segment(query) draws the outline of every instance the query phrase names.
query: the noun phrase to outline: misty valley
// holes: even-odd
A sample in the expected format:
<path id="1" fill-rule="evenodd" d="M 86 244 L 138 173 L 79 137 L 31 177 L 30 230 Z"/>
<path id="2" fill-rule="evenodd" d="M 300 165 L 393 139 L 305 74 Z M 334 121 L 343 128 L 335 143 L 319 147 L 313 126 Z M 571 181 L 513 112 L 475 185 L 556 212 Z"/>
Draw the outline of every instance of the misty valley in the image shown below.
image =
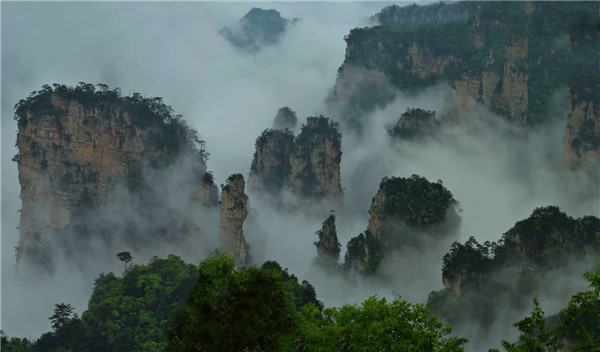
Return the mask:
<path id="1" fill-rule="evenodd" d="M 434 3 L 336 2 L 223 3 L 209 2 L 155 3 L 2 3 L 2 294 L 0 342 L 2 351 L 497 351 L 600 351 L 600 2 L 505 2 L 459 1 Z"/>

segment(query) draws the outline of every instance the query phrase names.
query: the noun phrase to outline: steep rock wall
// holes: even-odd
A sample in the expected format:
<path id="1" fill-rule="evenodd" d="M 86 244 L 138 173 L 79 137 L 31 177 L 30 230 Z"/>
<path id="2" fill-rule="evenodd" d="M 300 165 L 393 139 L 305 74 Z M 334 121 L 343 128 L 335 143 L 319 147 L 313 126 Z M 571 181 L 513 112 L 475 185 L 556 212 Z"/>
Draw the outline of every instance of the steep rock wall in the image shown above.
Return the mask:
<path id="1" fill-rule="evenodd" d="M 265 190 L 274 195 L 284 190 L 288 190 L 293 193 L 307 199 L 311 198 L 337 202 L 341 201 L 342 195 L 340 180 L 341 144 L 341 135 L 335 123 L 324 117 L 307 117 L 307 122 L 302 127 L 301 133 L 295 138 L 290 131 L 267 130 L 256 140 L 256 149 L 251 167 L 250 178 L 250 186 L 252 191 Z"/>
<path id="2" fill-rule="evenodd" d="M 590 171 L 600 171 L 600 101 L 579 100 L 577 96 L 572 94 L 570 97 L 569 110 L 563 143 L 565 151 L 564 162 L 565 166 L 569 168 L 581 168 Z"/>
<path id="3" fill-rule="evenodd" d="M 319 239 L 315 244 L 317 248 L 317 257 L 323 261 L 329 262 L 333 262 L 337 263 L 339 258 L 340 250 L 340 245 L 338 241 L 337 233 L 335 223 L 335 215 L 331 215 L 322 223 L 322 229 L 317 232 Z"/>
<path id="4" fill-rule="evenodd" d="M 223 189 L 221 197 L 220 212 L 220 228 L 219 237 L 222 248 L 235 258 L 236 262 L 240 265 L 246 264 L 249 258 L 247 252 L 247 245 L 243 233 L 243 225 L 248 213 L 248 197 L 244 192 L 245 184 L 244 177 L 240 174 L 234 174 L 227 179 L 227 183 Z"/>
<path id="5" fill-rule="evenodd" d="M 126 105 L 123 98 L 115 94 L 108 97 L 88 87 L 89 91 L 85 94 L 64 86 L 48 87 L 18 104 L 16 114 L 18 121 L 17 147 L 19 152 L 15 159 L 18 165 L 22 204 L 20 222 L 20 240 L 17 252 L 17 261 L 51 267 L 52 260 L 50 250 L 55 239 L 69 237 L 74 241 L 83 236 L 81 231 L 72 231 L 77 228 L 86 228 L 86 232 L 92 232 L 85 223 L 87 211 L 105 205 L 114 200 L 116 185 L 122 185 L 133 192 L 144 187 L 144 170 L 159 168 L 178 156 L 190 152 L 184 145 L 170 146 L 153 132 L 165 124 L 161 121 L 151 128 L 140 121 L 144 116 L 131 105 L 144 104 L 139 96 Z M 206 173 L 205 159 L 195 157 L 194 174 L 189 176 L 203 192 L 196 195 L 203 204 L 217 204 L 210 193 L 216 191 L 216 186 L 201 176 Z M 182 131 L 189 132 L 185 127 Z"/>

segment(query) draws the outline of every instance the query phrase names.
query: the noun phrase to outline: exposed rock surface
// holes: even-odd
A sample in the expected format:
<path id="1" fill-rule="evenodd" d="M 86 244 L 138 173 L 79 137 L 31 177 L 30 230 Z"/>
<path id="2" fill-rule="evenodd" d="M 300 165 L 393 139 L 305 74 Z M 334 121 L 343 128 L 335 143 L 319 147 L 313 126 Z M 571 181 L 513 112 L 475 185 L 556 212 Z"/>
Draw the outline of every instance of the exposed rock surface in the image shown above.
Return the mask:
<path id="1" fill-rule="evenodd" d="M 564 143 L 565 152 L 564 163 L 567 168 L 580 168 L 597 173 L 600 169 L 600 100 L 590 101 L 585 100 L 581 101 L 575 96 L 571 94 L 569 108 L 569 113 L 567 121 L 567 126 L 565 130 Z"/>
<path id="2" fill-rule="evenodd" d="M 297 120 L 296 113 L 288 107 L 281 107 L 278 111 L 274 120 L 272 129 L 283 130 L 287 129 L 293 132 L 296 128 Z"/>
<path id="3" fill-rule="evenodd" d="M 341 109 L 341 121 L 359 131 L 365 114 L 394 100 L 394 92 L 384 88 L 386 82 L 397 89 L 411 93 L 442 82 L 449 83 L 455 90 L 457 100 L 452 102 L 458 109 L 451 109 L 451 118 L 462 119 L 474 107 L 484 107 L 518 125 L 535 125 L 548 121 L 553 112 L 548 110 L 554 93 L 566 84 L 571 88 L 582 85 L 587 79 L 577 72 L 588 72 L 598 80 L 598 67 L 585 62 L 597 62 L 598 43 L 596 25 L 589 15 L 598 9 L 591 3 L 520 2 L 506 3 L 482 2 L 458 2 L 450 4 L 413 5 L 405 7 L 389 6 L 373 17 L 382 25 L 353 29 L 345 38 L 347 45 L 345 61 L 338 71 L 338 77 L 330 99 L 333 107 Z M 566 35 L 571 37 L 571 45 L 560 45 Z M 598 96 L 598 86 L 588 86 Z M 579 49 L 582 42 L 588 49 Z"/>
<path id="4" fill-rule="evenodd" d="M 576 78 L 577 85 L 570 85 L 569 110 L 563 143 L 565 151 L 564 163 L 567 168 L 581 168 L 597 176 L 600 171 L 600 68 L 597 63 L 600 59 L 600 33 L 596 21 L 591 18 L 587 21 L 580 21 L 578 31 L 570 32 L 569 45 L 574 55 L 581 58 L 577 69 L 580 73 Z M 590 55 L 595 60 L 589 60 Z"/>
<path id="5" fill-rule="evenodd" d="M 265 130 L 257 139 L 255 144 L 256 148 L 251 166 L 249 181 L 251 191 L 258 193 L 264 191 L 274 195 L 279 193 L 291 175 L 292 169 L 290 157 L 295 153 L 295 141 L 294 136 L 290 131 L 273 130 Z"/>
<path id="6" fill-rule="evenodd" d="M 173 119 L 171 127 L 183 134 L 165 137 L 155 134 L 167 124 L 155 112 L 144 110 L 151 99 L 144 100 L 141 96 L 122 98 L 114 91 L 94 92 L 93 85 L 81 85 L 74 89 L 56 85 L 54 89 L 49 86 L 17 104 L 16 116 L 18 123 L 17 145 L 19 153 L 15 158 L 18 163 L 22 205 L 20 223 L 20 240 L 17 252 L 17 261 L 42 265 L 50 269 L 52 262 L 50 247 L 57 244 L 56 239 L 79 238 L 83 241 L 84 233 L 93 234 L 95 230 L 86 225 L 86 212 L 113 201 L 116 185 L 122 185 L 133 193 L 144 188 L 144 172 L 150 169 L 159 169 L 185 154 L 189 156 L 193 174 L 189 175 L 190 185 L 206 191 L 197 195 L 201 202 L 215 205 L 214 198 L 206 194 L 215 191 L 217 186 L 201 177 L 206 171 L 204 154 L 196 155 L 186 140 L 189 129 Z M 154 101 L 156 107 L 160 106 L 160 101 Z M 81 228 L 74 233 L 73 228 Z"/>
<path id="7" fill-rule="evenodd" d="M 253 191 L 264 189 L 275 195 L 284 189 L 302 197 L 337 202 L 341 201 L 342 195 L 340 180 L 341 144 L 341 136 L 336 123 L 325 117 L 307 117 L 307 122 L 302 127 L 301 133 L 295 139 L 289 131 L 267 130 L 256 140 L 256 150 L 251 167 L 250 182 Z"/>
<path id="8" fill-rule="evenodd" d="M 234 174 L 227 179 L 227 183 L 222 190 L 220 209 L 220 230 L 219 237 L 222 248 L 235 258 L 238 265 L 243 265 L 247 263 L 249 258 L 247 251 L 247 245 L 243 233 L 243 225 L 248 213 L 248 197 L 244 192 L 245 184 L 244 177 L 240 174 Z"/>
<path id="9" fill-rule="evenodd" d="M 317 232 L 319 239 L 315 244 L 317 248 L 317 254 L 319 259 L 326 261 L 337 262 L 339 258 L 340 250 L 340 245 L 338 241 L 334 215 L 330 215 L 325 221 L 322 225 L 322 229 Z"/>

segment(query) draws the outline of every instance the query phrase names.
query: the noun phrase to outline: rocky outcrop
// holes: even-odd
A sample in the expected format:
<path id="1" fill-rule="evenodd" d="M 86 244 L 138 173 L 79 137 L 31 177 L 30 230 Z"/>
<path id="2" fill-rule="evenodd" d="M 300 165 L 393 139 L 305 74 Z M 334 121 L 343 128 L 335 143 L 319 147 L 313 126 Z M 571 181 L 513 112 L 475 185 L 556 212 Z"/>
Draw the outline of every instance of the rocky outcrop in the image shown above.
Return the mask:
<path id="1" fill-rule="evenodd" d="M 233 256 L 239 265 L 243 265 L 247 263 L 249 259 L 247 251 L 247 245 L 243 233 L 243 225 L 248 213 L 248 197 L 244 192 L 245 184 L 244 177 L 240 174 L 234 174 L 227 179 L 227 183 L 222 190 L 220 206 L 220 229 L 219 236 L 221 248 Z"/>
<path id="2" fill-rule="evenodd" d="M 369 212 L 370 216 L 367 231 L 384 242 L 384 247 L 395 248 L 405 245 L 419 245 L 419 239 L 414 237 L 413 231 L 421 234 L 416 236 L 427 236 L 440 239 L 451 235 L 457 230 L 459 217 L 455 210 L 456 202 L 451 193 L 440 183 L 429 182 L 426 178 L 414 175 L 409 178 L 385 178 L 381 181 L 378 192 L 373 199 Z"/>
<path id="3" fill-rule="evenodd" d="M 274 120 L 273 123 L 272 129 L 281 130 L 289 130 L 293 132 L 296 128 L 297 120 L 296 113 L 288 107 L 281 107 L 278 111 Z"/>
<path id="4" fill-rule="evenodd" d="M 577 31 L 571 31 L 569 39 L 569 45 L 574 56 L 581 58 L 577 63 L 574 72 L 576 72 L 572 80 L 575 84 L 571 84 L 569 91 L 569 110 L 563 143 L 565 151 L 564 163 L 567 168 L 581 168 L 597 176 L 600 170 L 600 69 L 597 63 L 600 50 L 600 33 L 597 26 L 597 21 L 589 17 L 586 21 L 579 21 Z"/>
<path id="5" fill-rule="evenodd" d="M 427 45 L 422 45 L 414 41 L 408 50 L 409 59 L 412 63 L 410 71 L 421 79 L 426 79 L 438 75 L 444 74 L 446 68 L 449 64 L 457 61 L 454 55 L 436 55 L 432 49 Z M 399 60 L 396 64 L 398 68 L 403 68 L 404 62 Z"/>
<path id="6" fill-rule="evenodd" d="M 278 44 L 288 25 L 295 22 L 282 17 L 279 12 L 273 9 L 267 10 L 257 8 L 253 8 L 239 21 L 238 25 L 232 28 L 224 27 L 220 32 L 232 45 L 250 53 L 256 53 L 264 46 L 270 46 Z"/>
<path id="7" fill-rule="evenodd" d="M 217 206 L 219 202 L 219 194 L 217 186 L 214 182 L 214 178 L 211 172 L 206 172 L 202 177 L 202 181 L 197 184 L 196 189 L 193 195 L 193 200 L 197 201 L 206 206 Z"/>
<path id="8" fill-rule="evenodd" d="M 337 202 L 341 201 L 342 195 L 340 180 L 341 144 L 341 136 L 336 123 L 325 117 L 307 117 L 307 122 L 302 127 L 301 132 L 295 139 L 290 131 L 267 130 L 256 140 L 256 150 L 251 167 L 250 182 L 252 191 L 266 190 L 272 194 L 277 194 L 284 189 L 307 199 L 316 199 Z"/>
<path id="9" fill-rule="evenodd" d="M 292 167 L 290 180 L 290 186 L 293 192 L 304 197 L 323 199 L 328 201 L 339 202 L 342 198 L 340 172 L 341 152 L 341 134 L 336 123 L 320 115 L 319 117 L 308 117 L 306 122 L 296 140 L 295 154 L 290 157 Z"/>
<path id="10" fill-rule="evenodd" d="M 569 168 L 579 168 L 594 172 L 600 171 L 600 100 L 593 101 L 579 100 L 577 96 L 571 95 L 570 97 L 569 110 L 563 143 L 565 151 L 564 162 L 565 166 Z"/>
<path id="11" fill-rule="evenodd" d="M 439 130 L 439 123 L 436 117 L 435 111 L 424 110 L 419 108 L 413 109 L 409 108 L 403 113 L 394 126 L 390 129 L 388 131 L 392 137 L 401 139 L 410 140 L 418 139 L 434 135 Z"/>
<path id="12" fill-rule="evenodd" d="M 282 190 L 284 185 L 291 176 L 292 169 L 291 162 L 291 157 L 295 152 L 295 142 L 294 135 L 289 131 L 284 131 L 272 129 L 266 130 L 257 138 L 255 145 L 256 149 L 251 166 L 249 181 L 251 191 L 258 193 L 265 191 L 272 195 L 276 195 Z"/>
<path id="13" fill-rule="evenodd" d="M 189 180 L 190 188 L 213 188 L 201 175 L 206 173 L 205 155 L 192 145 L 191 136 L 196 134 L 164 109 L 162 114 L 150 106 L 158 109 L 164 107 L 160 100 L 143 98 L 139 95 L 120 97 L 118 90 L 110 91 L 104 85 L 100 91 L 96 91 L 93 85 L 81 84 L 75 88 L 57 85 L 52 88 L 48 86 L 17 103 L 18 132 L 17 139 L 18 154 L 14 158 L 18 165 L 22 204 L 20 223 L 20 240 L 17 252 L 17 262 L 37 264 L 48 269 L 52 262 L 50 248 L 57 245 L 56 239 L 79 241 L 84 241 L 85 235 L 93 237 L 95 232 L 86 224 L 88 211 L 113 202 L 116 195 L 115 189 L 119 184 L 133 194 L 142 194 L 141 190 L 145 188 L 145 173 L 149 170 L 157 170 L 174 162 L 180 157 L 189 158 Z M 196 196 L 205 204 L 215 203 L 206 192 Z"/>
<path id="14" fill-rule="evenodd" d="M 492 103 L 493 110 L 516 124 L 524 125 L 527 123 L 528 107 L 528 38 L 526 37 L 514 37 L 505 48 L 505 61 L 501 77 L 501 86 L 497 95 L 493 96 Z M 483 93 L 483 81 L 482 79 L 482 95 Z M 491 87 L 488 83 L 487 87 Z"/>
<path id="15" fill-rule="evenodd" d="M 371 207 L 369 211 L 370 216 L 367 229 L 364 233 L 354 238 L 348 243 L 344 266 L 348 268 L 354 268 L 363 273 L 370 273 L 375 272 L 383 257 L 394 250 L 407 249 L 413 250 L 431 246 L 435 242 L 451 240 L 457 233 L 460 218 L 456 212 L 455 207 L 457 203 L 450 192 L 439 182 L 433 183 L 418 175 L 414 175 L 409 178 L 401 178 L 397 177 L 385 178 L 381 181 L 378 192 L 373 198 Z"/>
<path id="16" fill-rule="evenodd" d="M 325 221 L 322 225 L 322 229 L 317 232 L 319 239 L 315 244 L 317 248 L 317 254 L 318 258 L 322 261 L 329 262 L 333 262 L 337 263 L 339 258 L 340 250 L 340 245 L 338 241 L 336 228 L 335 223 L 335 217 L 332 213 Z"/>

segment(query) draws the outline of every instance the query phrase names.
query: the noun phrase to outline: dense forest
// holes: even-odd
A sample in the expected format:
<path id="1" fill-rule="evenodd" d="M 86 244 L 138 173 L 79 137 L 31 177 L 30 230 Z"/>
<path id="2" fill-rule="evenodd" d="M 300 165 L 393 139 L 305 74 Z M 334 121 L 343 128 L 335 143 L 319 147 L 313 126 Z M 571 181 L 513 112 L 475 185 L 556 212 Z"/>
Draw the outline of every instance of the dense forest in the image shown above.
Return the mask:
<path id="1" fill-rule="evenodd" d="M 154 258 L 149 264 L 126 265 L 122 275 L 102 274 L 96 278 L 87 310 L 79 318 L 69 303 L 57 303 L 51 319 L 53 330 L 34 341 L 2 334 L 2 350 L 13 352 L 46 351 L 312 351 L 320 350 L 368 351 L 462 351 L 467 338 L 450 336 L 451 326 L 439 321 L 430 311 L 430 305 L 413 304 L 398 298 L 391 301 L 373 296 L 358 305 L 344 305 L 338 308 L 325 308 L 317 298 L 314 288 L 306 281 L 300 282 L 275 262 L 265 262 L 262 266 L 236 269 L 234 259 L 225 254 L 215 253 L 197 266 L 183 262 L 179 257 L 172 255 L 165 259 Z M 591 289 L 575 294 L 566 308 L 554 320 L 547 320 L 536 299 L 531 315 L 515 323 L 521 334 L 516 342 L 502 341 L 505 352 L 556 350 L 567 343 L 575 351 L 594 351 L 600 332 L 597 328 L 599 322 L 600 267 L 585 274 Z"/>

